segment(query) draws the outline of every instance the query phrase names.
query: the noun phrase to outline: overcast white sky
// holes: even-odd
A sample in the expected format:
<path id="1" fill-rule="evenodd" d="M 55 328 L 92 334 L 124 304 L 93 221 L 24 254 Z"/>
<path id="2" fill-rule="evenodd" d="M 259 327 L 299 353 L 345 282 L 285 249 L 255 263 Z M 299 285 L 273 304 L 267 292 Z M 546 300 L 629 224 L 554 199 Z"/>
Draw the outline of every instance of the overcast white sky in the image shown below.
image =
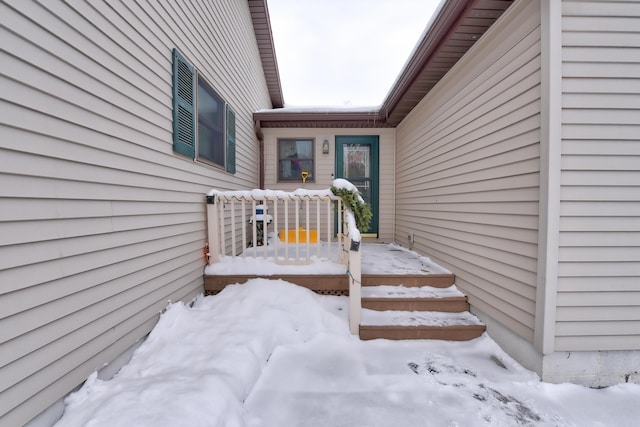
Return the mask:
<path id="1" fill-rule="evenodd" d="M 267 0 L 284 98 L 287 106 L 375 106 L 382 103 L 441 0 Z"/>

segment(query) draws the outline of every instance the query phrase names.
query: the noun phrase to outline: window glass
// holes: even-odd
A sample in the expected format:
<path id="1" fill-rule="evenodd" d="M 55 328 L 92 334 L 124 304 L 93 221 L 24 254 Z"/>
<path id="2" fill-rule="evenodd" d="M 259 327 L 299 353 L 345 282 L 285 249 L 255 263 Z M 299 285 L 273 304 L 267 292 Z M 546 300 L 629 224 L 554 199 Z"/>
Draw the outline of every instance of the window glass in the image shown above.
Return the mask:
<path id="1" fill-rule="evenodd" d="M 225 165 L 224 110 L 224 102 L 204 80 L 198 77 L 197 107 L 198 125 L 197 139 L 198 151 L 198 158 L 221 166 Z"/>
<path id="2" fill-rule="evenodd" d="M 280 139 L 278 142 L 278 152 L 279 164 L 278 179 L 281 181 L 302 181 L 302 172 L 308 172 L 307 181 L 314 181 L 314 145 L 312 139 Z"/>

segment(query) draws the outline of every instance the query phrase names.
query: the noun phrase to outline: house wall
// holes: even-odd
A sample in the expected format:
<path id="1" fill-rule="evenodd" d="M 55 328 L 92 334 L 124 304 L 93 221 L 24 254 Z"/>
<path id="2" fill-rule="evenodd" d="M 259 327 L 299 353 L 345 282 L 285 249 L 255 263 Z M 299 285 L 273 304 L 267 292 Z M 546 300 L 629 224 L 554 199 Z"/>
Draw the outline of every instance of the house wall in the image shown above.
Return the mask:
<path id="1" fill-rule="evenodd" d="M 468 296 L 473 307 L 503 325 L 523 342 L 533 343 L 535 327 L 540 155 L 540 6 L 538 2 L 522 1 L 514 4 L 453 68 L 397 128 L 396 216 L 397 220 L 395 238 L 398 243 L 410 246 L 406 236 L 413 231 L 416 240 L 412 247 L 456 273 L 456 283 Z"/>
<path id="2" fill-rule="evenodd" d="M 395 148 L 395 129 L 380 129 L 306 128 L 264 128 L 265 189 L 292 191 L 299 188 L 315 189 L 326 189 L 330 187 L 334 179 L 335 169 L 335 135 L 379 135 L 380 174 L 379 181 L 379 239 L 369 239 L 381 242 L 393 242 L 394 204 Z M 314 145 L 316 162 L 315 171 L 315 183 L 307 182 L 303 187 L 302 182 L 278 182 L 278 173 L 277 142 L 278 138 L 312 138 L 316 141 Z M 330 154 L 322 154 L 322 144 L 325 139 L 329 141 L 330 147 Z"/>
<path id="3" fill-rule="evenodd" d="M 596 350 L 640 350 L 640 123 L 638 111 L 640 107 L 640 6 L 638 2 L 564 1 L 562 7 L 562 138 L 559 255 L 555 346 L 557 351 Z"/>
<path id="4" fill-rule="evenodd" d="M 137 2 L 28 2 L 16 0 L 0 3 L 1 42 L 0 170 L 0 425 L 22 425 L 77 386 L 93 371 L 108 363 L 151 331 L 161 311 L 170 301 L 189 300 L 202 291 L 204 262 L 202 252 L 206 237 L 204 193 L 212 187 L 223 189 L 252 188 L 258 186 L 258 145 L 253 131 L 252 112 L 271 107 L 247 3 L 237 0 L 174 2 L 148 2 L 142 9 Z M 199 69 L 224 100 L 231 104 L 237 115 L 237 172 L 235 176 L 177 155 L 172 150 L 171 50 L 175 47 Z"/>

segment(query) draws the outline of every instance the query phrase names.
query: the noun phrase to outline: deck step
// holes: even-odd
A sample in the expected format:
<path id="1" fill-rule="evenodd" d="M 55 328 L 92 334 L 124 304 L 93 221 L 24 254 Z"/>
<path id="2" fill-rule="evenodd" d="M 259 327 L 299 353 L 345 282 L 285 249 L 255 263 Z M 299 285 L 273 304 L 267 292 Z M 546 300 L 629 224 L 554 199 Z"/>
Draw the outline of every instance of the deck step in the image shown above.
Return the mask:
<path id="1" fill-rule="evenodd" d="M 410 274 L 399 275 L 389 274 L 368 274 L 362 273 L 362 286 L 372 286 L 389 285 L 411 287 L 419 287 L 428 286 L 442 288 L 446 288 L 454 284 L 455 280 L 455 276 L 452 274 Z"/>
<path id="2" fill-rule="evenodd" d="M 440 288 L 428 286 L 418 287 L 392 286 L 384 285 L 382 286 L 368 286 L 362 288 L 362 307 L 374 310 L 436 311 L 445 312 L 461 312 L 469 310 L 469 306 L 466 296 L 453 285 L 447 288 Z"/>
<path id="3" fill-rule="evenodd" d="M 436 304 L 438 299 L 434 298 L 428 301 L 407 301 L 403 307 L 400 303 L 411 298 L 395 298 L 401 310 L 391 309 L 379 310 L 381 306 L 371 308 L 371 301 L 363 300 L 362 318 L 359 332 L 360 338 L 364 340 L 377 339 L 392 339 L 396 340 L 409 339 L 435 339 L 457 341 L 474 339 L 482 335 L 486 328 L 482 322 L 469 312 L 466 297 L 462 297 L 467 309 L 457 311 L 458 306 L 450 311 L 445 310 L 429 311 L 413 310 L 412 305 L 418 305 L 421 309 L 427 306 L 422 304 L 432 303 Z M 383 302 L 387 304 L 394 304 L 394 298 L 388 298 Z M 459 299 L 461 297 L 447 297 L 440 300 L 445 300 L 450 298 Z M 443 301 L 444 307 L 448 309 L 447 303 Z"/>
<path id="4" fill-rule="evenodd" d="M 483 334 L 486 328 L 479 319 L 469 312 L 469 304 L 466 297 L 454 284 L 445 288 L 429 286 L 414 287 L 382 285 L 380 286 L 362 286 L 362 316 L 360 328 L 360 339 L 367 340 L 380 338 L 397 340 L 416 339 L 435 339 L 453 341 L 463 341 L 477 338 Z"/>
<path id="5" fill-rule="evenodd" d="M 462 341 L 471 340 L 479 337 L 485 332 L 485 325 L 458 325 L 442 327 L 434 326 L 411 326 L 377 325 L 361 325 L 359 334 L 361 340 L 384 339 L 396 340 L 417 339 L 433 339 L 453 341 Z"/>
<path id="6" fill-rule="evenodd" d="M 469 305 L 466 297 L 450 297 L 446 298 L 362 298 L 362 308 L 382 311 L 387 310 L 428 311 L 451 312 L 461 312 L 469 310 Z"/>

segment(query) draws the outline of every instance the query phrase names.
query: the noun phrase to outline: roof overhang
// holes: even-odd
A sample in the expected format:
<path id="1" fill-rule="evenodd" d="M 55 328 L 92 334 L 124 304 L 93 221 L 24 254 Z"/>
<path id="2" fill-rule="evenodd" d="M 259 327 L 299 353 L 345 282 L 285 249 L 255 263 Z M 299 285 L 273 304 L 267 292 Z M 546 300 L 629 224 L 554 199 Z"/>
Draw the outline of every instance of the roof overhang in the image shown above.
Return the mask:
<path id="1" fill-rule="evenodd" d="M 257 127 L 264 128 L 299 128 L 303 127 L 324 128 L 369 128 L 390 127 L 386 122 L 380 112 L 379 107 L 371 109 L 355 109 L 351 108 L 335 109 L 301 108 L 285 108 L 269 110 L 265 110 L 254 113 L 254 118 Z"/>
<path id="2" fill-rule="evenodd" d="M 274 45 L 267 4 L 267 0 L 248 0 L 249 7 L 255 35 L 271 102 L 273 108 L 280 108 L 284 106 L 284 102 Z"/>
<path id="3" fill-rule="evenodd" d="M 265 110 L 254 113 L 254 121 L 262 128 L 293 127 L 352 127 L 356 128 L 379 127 L 396 127 L 466 53 L 473 45 L 493 24 L 515 0 L 443 0 L 438 11 L 421 37 L 408 61 L 380 107 L 375 108 L 365 113 L 346 108 L 342 109 L 281 109 Z M 250 2 L 262 2 L 267 0 L 250 0 Z"/>

